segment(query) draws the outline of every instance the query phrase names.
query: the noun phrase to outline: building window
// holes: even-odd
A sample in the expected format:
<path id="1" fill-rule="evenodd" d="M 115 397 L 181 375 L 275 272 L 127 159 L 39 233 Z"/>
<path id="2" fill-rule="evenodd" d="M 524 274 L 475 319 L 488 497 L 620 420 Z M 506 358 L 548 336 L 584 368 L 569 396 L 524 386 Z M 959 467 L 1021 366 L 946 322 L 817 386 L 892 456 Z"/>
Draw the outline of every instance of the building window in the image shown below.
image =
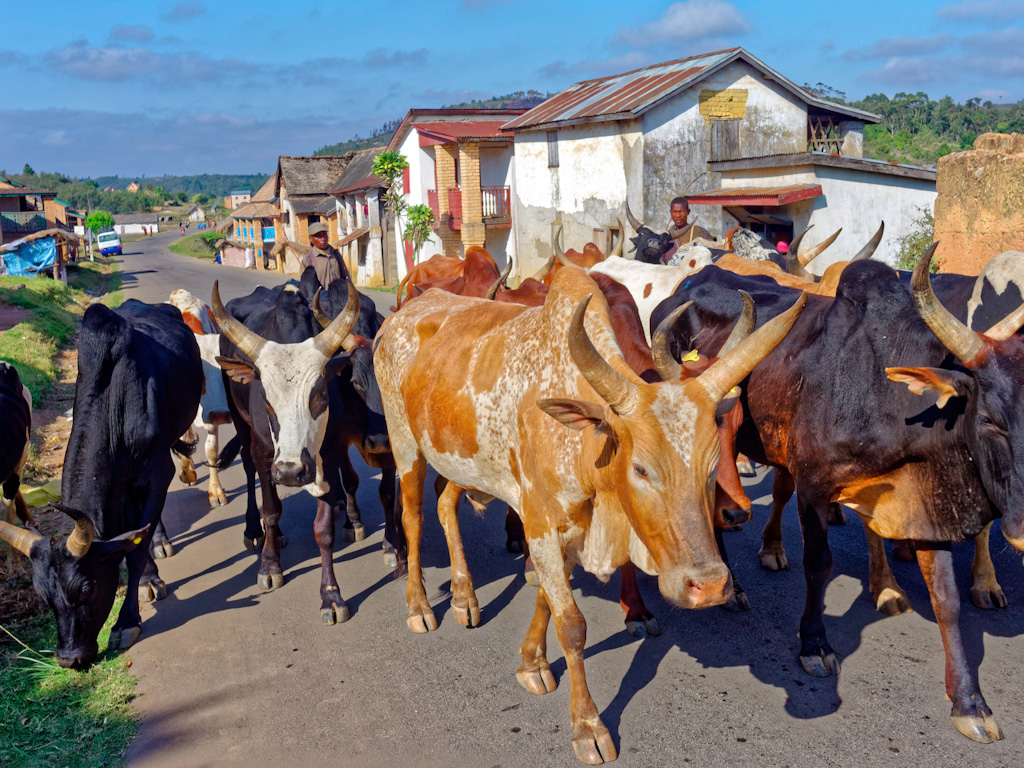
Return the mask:
<path id="1" fill-rule="evenodd" d="M 548 167 L 559 167 L 558 142 L 558 131 L 548 131 L 547 134 L 548 160 Z"/>

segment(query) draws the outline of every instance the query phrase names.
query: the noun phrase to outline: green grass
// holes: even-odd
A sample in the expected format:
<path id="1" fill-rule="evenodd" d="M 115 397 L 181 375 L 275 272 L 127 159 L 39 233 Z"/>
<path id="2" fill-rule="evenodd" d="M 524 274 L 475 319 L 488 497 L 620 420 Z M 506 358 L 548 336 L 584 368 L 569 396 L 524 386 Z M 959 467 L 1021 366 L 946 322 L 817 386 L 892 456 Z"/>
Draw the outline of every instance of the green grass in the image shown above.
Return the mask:
<path id="1" fill-rule="evenodd" d="M 225 236 L 207 231 L 189 235 L 166 246 L 175 253 L 195 258 L 213 260 L 216 256 L 216 251 L 212 244 Z"/>
<path id="2" fill-rule="evenodd" d="M 127 660 L 118 652 L 105 651 L 109 632 L 124 598 L 119 596 L 99 638 L 101 653 L 97 663 L 86 672 L 64 670 L 57 665 L 51 651 L 37 652 L 34 648 L 50 648 L 56 644 L 56 630 L 50 611 L 1 632 L 0 657 L 0 754 L 4 768 L 19 768 L 119 766 L 131 740 L 137 732 L 137 715 L 130 703 L 134 697 L 135 679 L 127 670 Z M 15 641 L 8 634 L 17 635 Z"/>

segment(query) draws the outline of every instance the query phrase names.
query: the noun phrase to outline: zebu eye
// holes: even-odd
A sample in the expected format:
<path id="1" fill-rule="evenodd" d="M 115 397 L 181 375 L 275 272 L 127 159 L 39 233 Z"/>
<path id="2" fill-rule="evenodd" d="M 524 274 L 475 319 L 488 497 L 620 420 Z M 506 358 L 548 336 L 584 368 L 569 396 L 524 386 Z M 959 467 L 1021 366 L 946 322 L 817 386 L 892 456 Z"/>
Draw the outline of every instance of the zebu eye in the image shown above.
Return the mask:
<path id="1" fill-rule="evenodd" d="M 642 465 L 638 464 L 634 464 L 633 468 L 636 475 L 642 478 L 646 479 L 648 475 L 647 471 Z"/>

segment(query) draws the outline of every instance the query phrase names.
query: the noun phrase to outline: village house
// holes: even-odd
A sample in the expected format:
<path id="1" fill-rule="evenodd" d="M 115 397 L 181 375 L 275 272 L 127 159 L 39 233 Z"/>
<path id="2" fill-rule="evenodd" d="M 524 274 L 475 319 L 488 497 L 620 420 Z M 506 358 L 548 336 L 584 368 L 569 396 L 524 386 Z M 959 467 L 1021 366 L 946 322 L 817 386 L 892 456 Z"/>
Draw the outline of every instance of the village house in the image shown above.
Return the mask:
<path id="1" fill-rule="evenodd" d="M 142 188 L 140 184 L 136 181 L 133 181 L 127 186 L 125 191 L 132 193 L 139 192 Z"/>
<path id="2" fill-rule="evenodd" d="M 738 224 L 755 230 L 773 242 L 789 241 L 796 231 L 815 224 L 813 243 L 843 226 L 842 236 L 812 267 L 818 273 L 833 261 L 849 257 L 867 241 L 884 218 L 887 232 L 876 257 L 892 260 L 896 240 L 935 199 L 935 172 L 863 159 L 863 125 L 881 121 L 875 114 L 819 99 L 739 47 L 577 83 L 502 126 L 515 135 L 513 217 L 520 275 L 529 275 L 550 256 L 553 232 L 563 225 L 565 246 L 579 248 L 591 240 L 608 252 L 616 241 L 619 222 L 627 223 L 626 206 L 641 220 L 660 232 L 668 229 L 670 201 L 684 195 L 691 203 L 691 219 L 719 237 Z"/>
<path id="3" fill-rule="evenodd" d="M 205 222 L 206 214 L 201 205 L 195 204 L 187 211 L 186 216 L 190 222 Z"/>
<path id="4" fill-rule="evenodd" d="M 284 236 L 277 225 L 281 216 L 281 212 L 276 195 L 277 183 L 276 171 L 249 200 L 232 211 L 230 218 L 232 223 L 228 239 L 239 249 L 252 248 L 256 267 L 263 270 L 270 251 L 278 240 L 283 240 Z"/>
<path id="5" fill-rule="evenodd" d="M 364 286 L 377 286 L 396 283 L 398 266 L 395 251 L 395 238 L 389 236 L 388 224 L 384 210 L 383 195 L 386 190 L 379 177 L 372 173 L 373 161 L 383 148 L 377 147 L 356 152 L 346 168 L 332 186 L 331 193 L 336 208 L 329 219 L 332 244 L 338 248 L 357 284 Z"/>
<path id="6" fill-rule="evenodd" d="M 402 180 L 407 205 L 426 204 L 433 210 L 437 222 L 435 235 L 422 246 L 420 261 L 439 253 L 454 257 L 463 255 L 467 247 L 480 246 L 488 250 L 502 268 L 517 250 L 512 230 L 511 200 L 514 168 L 512 134 L 501 128 L 510 118 L 523 115 L 524 110 L 494 109 L 412 109 L 405 117 L 386 148 L 398 151 L 408 159 L 409 168 Z M 403 240 L 397 268 L 399 280 L 413 264 L 413 243 Z"/>
<path id="7" fill-rule="evenodd" d="M 32 189 L 4 178 L 0 178 L 0 245 L 48 229 L 57 228 L 72 232 L 75 226 L 84 224 L 84 214 L 71 208 L 56 197 L 56 193 L 50 190 Z"/>
<path id="8" fill-rule="evenodd" d="M 144 234 L 155 233 L 159 231 L 159 216 L 155 213 L 135 213 L 133 214 L 114 214 L 114 230 L 121 235 Z"/>
<path id="9" fill-rule="evenodd" d="M 309 245 L 308 228 L 310 224 L 326 220 L 327 216 L 316 210 L 325 200 L 333 183 L 341 174 L 351 159 L 352 153 L 342 156 L 280 156 L 275 174 L 273 195 L 280 211 L 280 222 L 284 232 L 283 239 Z"/>
<path id="10" fill-rule="evenodd" d="M 233 210 L 246 203 L 250 202 L 252 198 L 251 190 L 241 190 L 237 191 L 232 191 L 224 199 L 224 206 L 230 210 Z"/>

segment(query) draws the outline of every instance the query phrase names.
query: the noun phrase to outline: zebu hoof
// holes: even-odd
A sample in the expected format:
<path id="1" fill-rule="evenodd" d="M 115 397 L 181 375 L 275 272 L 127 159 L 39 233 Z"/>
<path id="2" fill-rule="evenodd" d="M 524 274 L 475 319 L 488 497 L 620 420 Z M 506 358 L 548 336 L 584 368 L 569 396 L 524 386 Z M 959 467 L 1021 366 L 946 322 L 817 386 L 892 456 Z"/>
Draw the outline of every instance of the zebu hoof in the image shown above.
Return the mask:
<path id="1" fill-rule="evenodd" d="M 574 727 L 573 746 L 577 759 L 586 764 L 595 765 L 613 761 L 617 759 L 617 753 L 611 735 L 598 717 L 592 720 L 582 721 Z"/>
<path id="2" fill-rule="evenodd" d="M 135 626 L 119 629 L 115 628 L 111 630 L 108 642 L 108 650 L 126 650 L 136 643 L 141 634 L 141 626 Z"/>
<path id="3" fill-rule="evenodd" d="M 363 541 L 365 537 L 365 527 L 360 523 L 355 523 L 350 526 L 346 525 L 343 529 L 343 536 L 346 541 L 354 542 Z"/>
<path id="4" fill-rule="evenodd" d="M 176 553 L 172 544 L 169 540 L 162 540 L 158 541 L 154 540 L 152 544 L 152 553 L 154 558 L 162 559 L 171 557 Z"/>
<path id="5" fill-rule="evenodd" d="M 516 679 L 522 688 L 534 695 L 541 695 L 555 691 L 558 686 L 547 662 L 543 661 L 537 663 L 536 667 L 526 668 L 522 666 L 516 673 Z"/>
<path id="6" fill-rule="evenodd" d="M 456 603 L 453 598 L 452 607 L 456 620 L 459 624 L 465 627 L 475 627 L 480 625 L 480 610 L 478 601 L 475 596 L 471 596 L 461 603 Z"/>
<path id="7" fill-rule="evenodd" d="M 649 636 L 659 636 L 662 632 L 656 617 L 651 616 L 638 620 L 626 620 L 625 625 L 627 633 L 634 638 L 643 639 Z"/>
<path id="8" fill-rule="evenodd" d="M 971 601 L 977 607 L 984 610 L 990 610 L 996 608 L 1006 608 L 1008 605 L 1008 601 L 1000 586 L 997 584 L 993 587 L 972 587 L 971 592 Z"/>
<path id="9" fill-rule="evenodd" d="M 138 598 L 140 602 L 150 602 L 162 599 L 167 595 L 166 583 L 159 579 L 153 579 L 152 581 L 140 584 L 138 588 Z"/>
<path id="10" fill-rule="evenodd" d="M 524 564 L 524 576 L 527 583 L 535 587 L 539 587 L 539 579 L 534 568 L 531 557 L 527 557 Z"/>
<path id="11" fill-rule="evenodd" d="M 723 609 L 730 612 L 750 611 L 751 604 L 747 595 L 744 591 L 734 589 L 734 591 L 722 606 Z"/>
<path id="12" fill-rule="evenodd" d="M 182 470 L 179 474 L 179 480 L 185 485 L 190 487 L 196 485 L 197 481 L 197 476 L 194 470 L 190 471 Z"/>
<path id="13" fill-rule="evenodd" d="M 386 567 L 393 570 L 393 569 L 397 568 L 398 560 L 396 553 L 393 551 L 389 551 L 385 550 L 383 553 L 384 562 Z"/>
<path id="14" fill-rule="evenodd" d="M 840 665 L 837 657 L 833 651 L 825 652 L 818 648 L 818 653 L 813 653 L 809 655 L 801 655 L 799 658 L 801 665 L 807 674 L 817 677 L 827 677 L 840 674 Z"/>
<path id="15" fill-rule="evenodd" d="M 888 615 L 893 616 L 914 611 L 906 595 L 900 591 L 886 586 L 879 594 L 876 600 L 876 609 Z"/>
<path id="16" fill-rule="evenodd" d="M 437 621 L 433 611 L 428 608 L 422 612 L 414 612 L 414 609 L 410 611 L 410 615 L 407 618 L 407 625 L 414 633 L 421 634 L 436 630 L 438 627 Z"/>
<path id="17" fill-rule="evenodd" d="M 338 603 L 334 602 L 327 605 L 321 608 L 321 619 L 324 625 L 330 626 L 348 621 L 351 616 L 348 607 L 344 602 Z"/>
<path id="18" fill-rule="evenodd" d="M 222 491 L 218 492 L 211 492 L 209 495 L 209 501 L 211 508 L 215 508 L 219 506 L 224 506 L 228 504 L 225 492 Z"/>
<path id="19" fill-rule="evenodd" d="M 788 561 L 783 546 L 779 543 L 770 545 L 764 544 L 758 554 L 761 566 L 766 569 L 775 571 L 786 570 L 789 568 Z"/>
<path id="20" fill-rule="evenodd" d="M 955 708 L 951 718 L 956 729 L 962 734 L 973 741 L 981 743 L 990 743 L 1004 738 L 1003 732 L 980 694 L 973 694 L 966 714 L 955 714 Z"/>
<path id="21" fill-rule="evenodd" d="M 261 535 L 255 538 L 251 538 L 243 534 L 243 541 L 245 548 L 249 551 L 254 552 L 262 550 L 265 542 L 265 535 Z"/>
<path id="22" fill-rule="evenodd" d="M 258 586 L 263 589 L 268 591 L 274 589 L 282 587 L 285 583 L 282 571 L 273 571 L 275 572 L 261 573 L 258 574 Z"/>

